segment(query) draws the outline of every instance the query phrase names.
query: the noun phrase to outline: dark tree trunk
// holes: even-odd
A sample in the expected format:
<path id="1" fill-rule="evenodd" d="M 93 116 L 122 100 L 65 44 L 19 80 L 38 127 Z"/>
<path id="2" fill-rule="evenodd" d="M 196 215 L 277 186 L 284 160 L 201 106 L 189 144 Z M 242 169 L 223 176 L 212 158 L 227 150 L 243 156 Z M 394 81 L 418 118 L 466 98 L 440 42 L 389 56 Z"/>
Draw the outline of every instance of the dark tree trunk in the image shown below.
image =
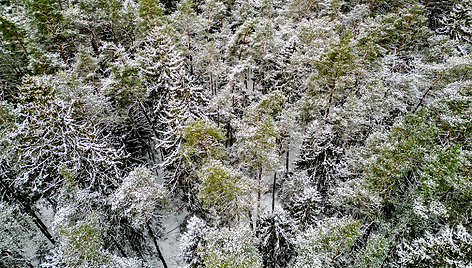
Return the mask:
<path id="1" fill-rule="evenodd" d="M 274 212 L 275 206 L 275 198 L 276 186 L 277 174 L 278 173 L 274 172 L 273 184 L 272 191 L 272 213 Z"/>
<path id="2" fill-rule="evenodd" d="M 4 189 L 8 195 L 12 196 L 21 206 L 24 210 L 24 212 L 30 216 L 35 224 L 44 236 L 45 236 L 54 246 L 56 242 L 52 235 L 49 232 L 46 226 L 43 222 L 36 214 L 34 210 L 26 199 L 22 196 L 18 194 L 13 191 L 8 187 L 3 180 L 0 180 L 0 184 Z"/>
<path id="3" fill-rule="evenodd" d="M 168 267 L 160 249 L 157 243 L 157 238 L 152 230 L 151 226 L 150 226 L 148 221 L 146 221 L 146 226 L 148 230 L 148 232 L 152 239 L 157 252 L 158 256 L 162 263 L 164 268 L 166 268 Z"/>

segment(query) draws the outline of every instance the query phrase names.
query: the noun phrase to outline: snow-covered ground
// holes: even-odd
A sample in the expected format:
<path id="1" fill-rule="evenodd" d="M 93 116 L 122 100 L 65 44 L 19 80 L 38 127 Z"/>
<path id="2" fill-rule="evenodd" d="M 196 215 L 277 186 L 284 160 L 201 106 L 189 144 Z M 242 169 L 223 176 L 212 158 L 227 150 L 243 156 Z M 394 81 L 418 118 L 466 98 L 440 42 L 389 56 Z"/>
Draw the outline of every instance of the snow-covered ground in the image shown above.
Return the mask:
<path id="1" fill-rule="evenodd" d="M 159 242 L 163 255 L 167 263 L 170 268 L 177 267 L 183 267 L 185 264 L 181 258 L 180 243 L 180 227 L 188 213 L 186 209 L 180 209 L 165 218 L 162 224 L 163 230 L 162 237 Z"/>

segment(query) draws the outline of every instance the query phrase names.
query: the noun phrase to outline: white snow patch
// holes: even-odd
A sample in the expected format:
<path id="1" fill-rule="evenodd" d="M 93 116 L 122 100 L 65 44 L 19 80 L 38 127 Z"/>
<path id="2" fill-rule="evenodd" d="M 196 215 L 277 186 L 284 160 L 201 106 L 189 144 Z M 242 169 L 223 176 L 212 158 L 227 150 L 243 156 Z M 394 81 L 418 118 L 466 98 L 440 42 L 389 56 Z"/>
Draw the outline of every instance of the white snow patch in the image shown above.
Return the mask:
<path id="1" fill-rule="evenodd" d="M 181 267 L 186 265 L 181 256 L 180 243 L 181 234 L 180 233 L 180 228 L 179 228 L 184 221 L 188 213 L 186 209 L 182 209 L 170 215 L 165 218 L 162 224 L 163 230 L 163 234 L 162 238 L 159 242 L 163 255 L 167 263 L 170 268 L 175 267 Z"/>

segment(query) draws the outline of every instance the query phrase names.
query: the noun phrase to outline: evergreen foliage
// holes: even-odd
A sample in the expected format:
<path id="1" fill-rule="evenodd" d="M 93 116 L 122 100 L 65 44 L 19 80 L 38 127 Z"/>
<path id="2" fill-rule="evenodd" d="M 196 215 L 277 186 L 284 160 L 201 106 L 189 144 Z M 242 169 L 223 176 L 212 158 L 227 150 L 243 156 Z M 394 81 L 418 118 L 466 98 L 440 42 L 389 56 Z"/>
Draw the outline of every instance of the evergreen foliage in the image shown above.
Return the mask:
<path id="1" fill-rule="evenodd" d="M 471 267 L 472 169 L 472 0 L 270 0 L 248 1 L 219 0 L 1 0 L 0 5 L 0 267 Z"/>

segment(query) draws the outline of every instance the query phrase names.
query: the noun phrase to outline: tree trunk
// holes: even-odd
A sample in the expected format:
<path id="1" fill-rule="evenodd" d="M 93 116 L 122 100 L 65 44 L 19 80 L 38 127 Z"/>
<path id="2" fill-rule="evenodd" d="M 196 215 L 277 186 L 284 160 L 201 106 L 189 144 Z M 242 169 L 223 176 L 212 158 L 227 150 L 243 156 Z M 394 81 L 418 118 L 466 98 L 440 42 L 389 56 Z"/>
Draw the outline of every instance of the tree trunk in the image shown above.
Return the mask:
<path id="1" fill-rule="evenodd" d="M 229 122 L 227 122 L 225 128 L 227 132 L 226 133 L 225 147 L 228 148 L 229 146 Z"/>
<path id="2" fill-rule="evenodd" d="M 111 238 L 116 247 L 122 256 L 122 257 L 127 258 L 128 258 L 128 257 L 125 251 L 124 250 L 115 238 L 111 237 L 113 238 Z"/>
<path id="3" fill-rule="evenodd" d="M 257 228 L 257 221 L 260 213 L 261 205 L 261 197 L 262 173 L 262 161 L 259 165 L 258 179 L 257 196 L 257 205 L 255 219 L 255 225 Z"/>
<path id="4" fill-rule="evenodd" d="M 219 129 L 220 125 L 220 109 L 218 105 L 217 114 L 217 126 Z"/>
<path id="5" fill-rule="evenodd" d="M 369 10 L 371 10 L 374 5 L 375 4 L 377 0 L 373 0 L 369 6 Z"/>
<path id="6" fill-rule="evenodd" d="M 329 113 L 330 113 L 330 109 L 332 102 L 333 97 L 335 88 L 333 87 L 331 90 L 328 102 L 327 109 L 326 107 L 325 119 L 328 119 Z"/>
<path id="7" fill-rule="evenodd" d="M 0 180 L 0 183 L 7 193 L 11 195 L 23 208 L 26 213 L 30 216 L 35 224 L 44 236 L 55 246 L 56 242 L 53 237 L 49 232 L 46 226 L 43 222 L 36 214 L 31 206 L 23 196 L 17 194 L 13 191 L 5 184 L 3 180 Z"/>
<path id="8" fill-rule="evenodd" d="M 233 144 L 234 143 L 233 138 L 233 130 L 230 124 L 229 125 L 229 146 L 230 148 Z"/>
<path id="9" fill-rule="evenodd" d="M 164 268 L 168 268 L 168 267 L 160 249 L 157 243 L 157 238 L 152 230 L 151 226 L 150 226 L 148 221 L 146 221 L 146 226 L 148 230 L 148 232 L 152 239 L 157 252 L 158 256 L 162 263 Z"/>
<path id="10" fill-rule="evenodd" d="M 19 36 L 18 32 L 15 29 L 14 33 L 17 40 L 22 48 L 24 52 L 26 57 L 29 55 L 27 54 L 29 54 L 27 49 L 24 43 Z"/>
<path id="11" fill-rule="evenodd" d="M 273 184 L 272 191 L 272 214 L 273 214 L 275 207 L 275 200 L 276 184 L 277 176 L 277 172 L 274 172 Z"/>
<path id="12" fill-rule="evenodd" d="M 137 101 L 139 105 L 138 105 L 142 112 L 145 117 L 146 121 L 147 121 L 153 132 L 157 139 L 159 136 L 159 134 L 153 123 L 151 119 L 147 113 L 146 109 L 143 104 L 141 100 L 137 100 Z"/>
<path id="13" fill-rule="evenodd" d="M 56 34 L 55 38 L 57 42 L 60 49 L 61 57 L 63 60 L 65 64 L 67 64 L 67 60 L 64 52 L 63 46 L 59 39 L 57 35 Z"/>

